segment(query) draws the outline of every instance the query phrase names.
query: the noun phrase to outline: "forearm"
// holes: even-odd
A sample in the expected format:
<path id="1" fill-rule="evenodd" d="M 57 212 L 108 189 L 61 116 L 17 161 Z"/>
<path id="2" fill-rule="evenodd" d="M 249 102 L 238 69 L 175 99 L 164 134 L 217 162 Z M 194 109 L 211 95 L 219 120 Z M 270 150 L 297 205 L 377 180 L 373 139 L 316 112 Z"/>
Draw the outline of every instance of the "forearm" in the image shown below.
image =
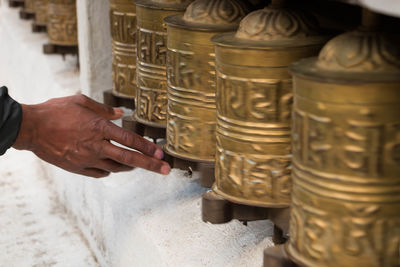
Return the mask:
<path id="1" fill-rule="evenodd" d="M 8 91 L 6 87 L 1 87 L 0 90 L 0 155 L 3 155 L 14 143 L 18 135 L 22 119 L 22 109 L 20 104 L 14 100 L 8 95 Z"/>

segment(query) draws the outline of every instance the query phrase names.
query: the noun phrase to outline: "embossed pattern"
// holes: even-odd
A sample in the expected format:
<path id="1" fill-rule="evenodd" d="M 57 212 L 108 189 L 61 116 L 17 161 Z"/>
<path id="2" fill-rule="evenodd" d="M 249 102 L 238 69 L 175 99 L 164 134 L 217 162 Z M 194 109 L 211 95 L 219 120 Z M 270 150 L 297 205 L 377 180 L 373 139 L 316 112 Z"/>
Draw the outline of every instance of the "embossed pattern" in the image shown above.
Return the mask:
<path id="1" fill-rule="evenodd" d="M 134 115 L 137 120 L 145 124 L 160 127 L 166 127 L 167 99 L 166 56 L 167 52 L 166 41 L 167 36 L 166 29 L 163 19 L 168 16 L 183 13 L 183 11 L 141 6 L 137 6 L 137 80 L 136 107 L 136 111 Z"/>
<path id="2" fill-rule="evenodd" d="M 76 0 L 48 0 L 48 22 L 47 26 L 49 39 L 51 44 L 74 46 L 78 44 L 77 35 L 77 28 L 76 5 Z"/>
<path id="3" fill-rule="evenodd" d="M 37 25 L 47 25 L 47 21 L 48 5 L 48 0 L 35 0 L 34 3 L 35 21 Z"/>
<path id="4" fill-rule="evenodd" d="M 35 9 L 34 11 L 34 0 L 25 0 L 24 3 L 24 9 L 25 11 L 30 13 L 34 13 Z"/>
<path id="5" fill-rule="evenodd" d="M 215 138 L 215 114 L 216 110 L 215 99 L 215 71 L 214 62 L 215 58 L 212 45 L 204 46 L 193 43 L 185 43 L 186 49 L 182 50 L 175 48 L 171 45 L 168 50 L 168 114 L 167 137 L 167 150 L 181 156 L 202 160 L 214 161 L 216 139 Z"/>
<path id="6" fill-rule="evenodd" d="M 132 1 L 122 1 L 110 0 L 110 19 L 112 39 L 112 46 L 113 60 L 112 67 L 114 90 L 114 94 L 134 98 L 136 91 L 136 7 Z"/>
<path id="7" fill-rule="evenodd" d="M 332 40 L 321 52 L 317 66 L 323 66 L 330 69 L 318 69 L 318 75 L 325 73 L 336 72 L 338 68 L 359 72 L 364 69 L 366 79 L 371 70 L 381 73 L 381 82 L 367 83 L 358 76 L 349 82 L 338 77 L 336 81 L 315 80 L 311 75 L 297 75 L 303 65 L 298 65 L 294 71 L 295 94 L 294 98 L 293 161 L 293 178 L 292 211 L 290 225 L 290 238 L 288 251 L 292 258 L 306 266 L 366 266 L 371 267 L 400 265 L 400 112 L 400 68 L 396 68 L 398 81 L 385 82 L 384 77 L 395 69 L 392 61 L 399 62 L 400 57 L 387 59 L 383 56 L 384 46 L 376 49 L 383 39 L 376 34 L 355 32 L 344 34 Z M 393 55 L 400 55 L 397 42 L 397 50 Z"/>
<path id="8" fill-rule="evenodd" d="M 248 4 L 244 1 L 240 0 L 197 0 L 190 5 L 185 13 L 183 18 L 185 21 L 211 25 L 218 24 L 222 25 L 229 24 L 238 24 L 243 17 L 250 11 Z"/>
<path id="9" fill-rule="evenodd" d="M 399 36 L 395 37 L 372 32 L 359 31 L 357 30 L 339 36 L 331 40 L 324 48 L 321 52 L 317 64 L 319 68 L 340 71 L 354 72 L 392 70 L 398 70 L 400 67 L 400 63 L 397 59 L 399 58 L 397 45 L 399 42 Z"/>
<path id="10" fill-rule="evenodd" d="M 213 35 L 228 30 L 215 30 L 218 26 L 231 23 L 237 23 L 232 29 L 238 28 L 238 20 L 244 16 L 248 10 L 243 2 L 237 1 L 223 1 L 197 0 L 190 5 L 184 15 L 182 25 L 168 24 L 168 86 L 168 98 L 167 149 L 169 153 L 195 160 L 214 161 L 216 149 L 216 82 L 214 46 L 210 40 Z M 204 17 L 208 18 L 215 17 L 213 25 L 204 24 Z M 188 27 L 186 17 L 197 24 Z M 203 15 L 198 14 L 205 11 Z"/>
<path id="11" fill-rule="evenodd" d="M 212 38 L 216 45 L 217 96 L 217 135 L 216 180 L 213 189 L 216 193 L 233 202 L 248 205 L 267 207 L 288 207 L 290 202 L 292 182 L 291 177 L 292 161 L 291 148 L 291 120 L 293 95 L 292 88 L 292 80 L 288 70 L 288 65 L 292 62 L 305 57 L 316 55 L 323 44 L 323 39 L 307 39 L 302 35 L 295 34 L 299 25 L 289 24 L 294 30 L 287 28 L 282 28 L 282 22 L 287 19 L 282 14 L 289 14 L 297 16 L 295 11 L 279 8 L 270 7 L 252 13 L 245 17 L 238 32 L 252 32 L 256 35 L 269 36 L 267 40 L 261 39 L 256 42 L 252 38 L 237 40 L 238 33 L 224 34 Z M 303 39 L 303 43 L 299 46 L 298 39 Z M 276 41 L 285 41 L 278 46 Z M 290 43 L 286 37 L 292 38 Z M 309 21 L 314 19 L 303 19 Z"/>
<path id="12" fill-rule="evenodd" d="M 318 24 L 313 17 L 303 11 L 284 8 L 272 8 L 268 7 L 251 13 L 251 16 L 246 16 L 246 18 L 241 21 L 239 29 L 235 36 L 238 38 L 252 40 L 258 40 L 262 41 L 269 40 L 277 40 L 294 39 L 305 38 L 318 34 Z"/>

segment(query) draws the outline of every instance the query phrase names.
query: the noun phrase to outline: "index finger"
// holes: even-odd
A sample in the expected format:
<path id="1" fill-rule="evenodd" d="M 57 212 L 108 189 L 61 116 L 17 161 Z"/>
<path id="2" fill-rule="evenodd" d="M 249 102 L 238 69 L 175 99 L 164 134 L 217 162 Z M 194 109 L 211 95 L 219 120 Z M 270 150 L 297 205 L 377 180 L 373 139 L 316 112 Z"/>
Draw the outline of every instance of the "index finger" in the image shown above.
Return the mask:
<path id="1" fill-rule="evenodd" d="M 105 138 L 111 140 L 115 141 L 121 144 L 139 151 L 146 155 L 159 159 L 163 158 L 164 154 L 161 148 L 160 148 L 155 144 L 138 135 L 138 134 L 132 132 L 117 126 L 109 121 L 108 127 L 105 127 L 104 132 Z"/>
<path id="2" fill-rule="evenodd" d="M 128 150 L 114 145 L 108 142 L 109 141 L 104 141 L 102 145 L 102 156 L 109 159 L 113 160 L 127 166 L 143 168 L 151 171 L 160 173 L 165 175 L 170 172 L 170 168 L 169 164 L 161 160 L 147 156 L 137 152 Z"/>

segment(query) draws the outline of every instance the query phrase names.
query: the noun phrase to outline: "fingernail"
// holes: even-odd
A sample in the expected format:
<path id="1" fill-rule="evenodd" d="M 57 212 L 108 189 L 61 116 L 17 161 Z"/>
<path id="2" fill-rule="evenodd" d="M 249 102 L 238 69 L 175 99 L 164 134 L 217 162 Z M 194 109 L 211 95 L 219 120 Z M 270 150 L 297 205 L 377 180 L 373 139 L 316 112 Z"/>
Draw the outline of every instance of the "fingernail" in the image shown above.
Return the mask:
<path id="1" fill-rule="evenodd" d="M 163 151 L 161 149 L 157 149 L 154 154 L 154 157 L 158 159 L 163 159 L 164 155 Z"/>
<path id="2" fill-rule="evenodd" d="M 124 113 L 122 109 L 120 108 L 112 108 L 114 109 L 114 113 L 118 115 L 122 115 Z"/>
<path id="3" fill-rule="evenodd" d="M 163 167 L 162 165 L 161 172 L 162 174 L 166 175 L 170 173 L 170 169 L 171 170 L 169 165 L 164 165 Z"/>

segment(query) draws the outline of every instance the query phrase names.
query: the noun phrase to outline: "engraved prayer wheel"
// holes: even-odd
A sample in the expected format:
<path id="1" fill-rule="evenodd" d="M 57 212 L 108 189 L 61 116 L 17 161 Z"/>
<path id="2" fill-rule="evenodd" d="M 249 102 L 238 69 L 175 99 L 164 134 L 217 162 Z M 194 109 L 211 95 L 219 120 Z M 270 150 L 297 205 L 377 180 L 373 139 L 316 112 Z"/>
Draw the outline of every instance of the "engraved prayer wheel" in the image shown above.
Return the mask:
<path id="1" fill-rule="evenodd" d="M 33 13 L 35 12 L 34 7 L 34 0 L 25 0 L 24 7 L 24 11 L 29 13 Z"/>
<path id="2" fill-rule="evenodd" d="M 39 26 L 46 26 L 47 24 L 48 5 L 48 0 L 34 0 L 33 5 L 34 10 L 35 14 L 35 24 Z"/>
<path id="3" fill-rule="evenodd" d="M 136 93 L 136 7 L 132 0 L 110 0 L 110 21 L 112 40 L 112 52 L 113 60 L 112 64 L 113 84 L 113 95 L 127 97 L 133 99 Z"/>
<path id="4" fill-rule="evenodd" d="M 25 20 L 29 19 L 33 19 L 35 16 L 34 4 L 34 0 L 25 0 L 22 11 L 20 9 L 19 15 L 21 19 L 25 19 Z"/>
<path id="5" fill-rule="evenodd" d="M 137 75 L 136 110 L 133 116 L 134 120 L 144 125 L 156 128 L 166 128 L 167 95 L 166 82 L 166 39 L 167 33 L 164 18 L 169 16 L 183 13 L 192 0 L 136 0 L 137 26 L 137 56 L 136 69 Z"/>
<path id="6" fill-rule="evenodd" d="M 318 58 L 305 59 L 293 65 L 291 69 L 294 81 L 293 177 L 290 235 L 287 251 L 293 261 L 303 266 L 400 266 L 400 58 L 400 37 L 387 34 L 380 30 L 375 22 L 377 18 L 364 10 L 363 26 L 356 30 L 338 36 L 327 43 L 320 53 Z"/>
<path id="7" fill-rule="evenodd" d="M 251 7 L 246 1 L 236 0 L 196 0 L 187 9 L 184 15 L 171 16 L 165 19 L 168 30 L 168 60 L 167 64 L 168 94 L 167 143 L 165 147 L 166 152 L 179 158 L 201 161 L 214 162 L 215 158 L 215 149 L 216 107 L 215 96 L 216 92 L 215 71 L 215 59 L 214 46 L 210 39 L 217 33 L 232 31 L 238 28 L 241 19 L 249 12 Z"/>
<path id="8" fill-rule="evenodd" d="M 221 34 L 212 39 L 216 46 L 217 96 L 217 125 L 216 181 L 213 187 L 213 191 L 227 200 L 245 205 L 269 208 L 281 208 L 290 206 L 291 180 L 291 118 L 293 94 L 292 89 L 292 80 L 288 70 L 290 64 L 300 59 L 317 55 L 322 46 L 327 41 L 327 37 L 320 34 L 317 21 L 307 12 L 285 6 L 285 1 L 272 1 L 272 4 L 265 8 L 251 13 L 243 19 L 237 32 Z"/>
<path id="9" fill-rule="evenodd" d="M 49 41 L 51 44 L 65 46 L 78 46 L 77 29 L 76 0 L 48 0 L 48 17 L 47 26 Z"/>

